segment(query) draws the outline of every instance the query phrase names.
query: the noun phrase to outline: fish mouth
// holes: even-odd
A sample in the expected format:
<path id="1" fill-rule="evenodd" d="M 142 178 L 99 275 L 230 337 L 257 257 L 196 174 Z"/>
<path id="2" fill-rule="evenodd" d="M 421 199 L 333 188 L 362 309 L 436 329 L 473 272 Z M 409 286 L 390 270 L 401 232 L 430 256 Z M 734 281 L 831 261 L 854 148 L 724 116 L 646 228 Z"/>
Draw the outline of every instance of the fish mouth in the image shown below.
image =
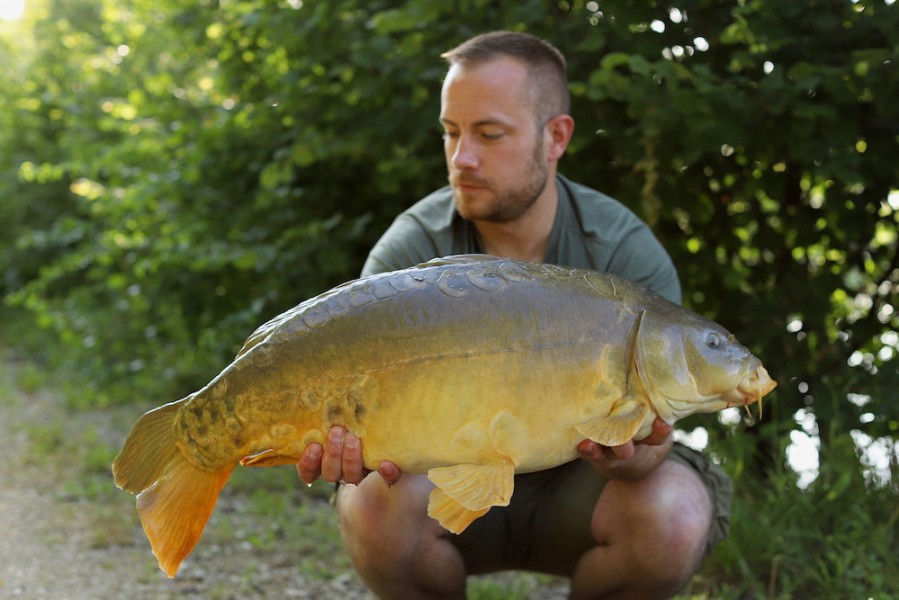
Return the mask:
<path id="1" fill-rule="evenodd" d="M 750 373 L 745 376 L 737 387 L 737 391 L 742 397 L 744 407 L 757 401 L 759 410 L 759 417 L 761 420 L 762 412 L 762 398 L 774 389 L 777 385 L 763 366 L 759 365 Z"/>

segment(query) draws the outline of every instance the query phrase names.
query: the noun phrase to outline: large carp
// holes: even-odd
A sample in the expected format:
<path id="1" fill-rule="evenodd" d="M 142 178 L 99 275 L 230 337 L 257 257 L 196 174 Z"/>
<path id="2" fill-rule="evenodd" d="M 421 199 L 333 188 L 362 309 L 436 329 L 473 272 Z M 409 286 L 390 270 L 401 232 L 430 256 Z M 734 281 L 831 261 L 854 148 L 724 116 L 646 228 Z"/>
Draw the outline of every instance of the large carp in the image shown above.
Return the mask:
<path id="1" fill-rule="evenodd" d="M 236 465 L 267 466 L 296 463 L 307 444 L 324 441 L 329 427 L 340 424 L 361 438 L 364 464 L 373 470 L 384 460 L 394 462 L 403 472 L 426 473 L 435 486 L 427 512 L 449 530 L 459 533 L 491 507 L 507 505 L 513 492 L 513 474 L 549 468 L 576 459 L 578 443 L 587 438 L 609 447 L 647 436 L 657 415 L 669 423 L 695 412 L 709 412 L 758 401 L 776 385 L 758 360 L 721 326 L 666 300 L 638 284 L 595 272 L 479 256 L 441 258 L 412 268 L 363 278 L 334 288 L 274 318 L 251 335 L 233 362 L 205 387 L 183 399 L 149 411 L 138 420 L 113 465 L 116 485 L 137 495 L 137 511 L 160 566 L 171 578 L 199 539 L 220 492 Z"/>

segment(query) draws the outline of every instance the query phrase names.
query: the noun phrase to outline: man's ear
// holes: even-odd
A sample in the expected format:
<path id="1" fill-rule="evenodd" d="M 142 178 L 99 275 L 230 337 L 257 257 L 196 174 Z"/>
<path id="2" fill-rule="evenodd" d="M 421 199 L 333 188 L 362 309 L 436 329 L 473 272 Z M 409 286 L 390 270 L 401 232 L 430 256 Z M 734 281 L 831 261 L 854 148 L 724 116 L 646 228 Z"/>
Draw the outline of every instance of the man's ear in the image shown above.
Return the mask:
<path id="1" fill-rule="evenodd" d="M 566 150 L 574 131 L 574 120 L 570 115 L 562 114 L 553 118 L 545 124 L 544 136 L 547 152 L 547 159 L 551 161 L 560 159 Z"/>

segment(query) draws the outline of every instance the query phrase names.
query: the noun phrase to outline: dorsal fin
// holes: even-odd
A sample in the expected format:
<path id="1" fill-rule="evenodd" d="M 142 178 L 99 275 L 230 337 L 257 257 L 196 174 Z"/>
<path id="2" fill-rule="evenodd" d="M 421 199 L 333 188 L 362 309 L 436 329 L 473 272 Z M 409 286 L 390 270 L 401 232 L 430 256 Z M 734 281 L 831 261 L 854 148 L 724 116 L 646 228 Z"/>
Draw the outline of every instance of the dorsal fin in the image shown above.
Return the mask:
<path id="1" fill-rule="evenodd" d="M 458 255 L 451 255 L 442 257 L 438 257 L 417 265 L 412 268 L 421 268 L 439 266 L 477 264 L 479 263 L 497 261 L 502 259 L 494 256 L 483 254 L 462 254 Z"/>

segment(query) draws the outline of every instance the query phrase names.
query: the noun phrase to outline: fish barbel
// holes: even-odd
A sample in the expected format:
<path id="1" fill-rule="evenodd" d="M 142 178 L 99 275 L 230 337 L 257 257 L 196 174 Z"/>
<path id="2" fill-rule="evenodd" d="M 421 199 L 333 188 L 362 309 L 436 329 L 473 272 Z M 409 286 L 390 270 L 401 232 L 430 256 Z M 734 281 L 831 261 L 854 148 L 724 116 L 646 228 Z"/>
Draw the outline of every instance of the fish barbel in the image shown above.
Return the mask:
<path id="1" fill-rule="evenodd" d="M 439 258 L 412 268 L 367 277 L 344 284 L 307 301 L 264 324 L 251 335 L 233 362 L 205 387 L 183 399 L 149 411 L 138 420 L 112 466 L 117 486 L 136 495 L 140 520 L 161 568 L 172 578 L 199 539 L 221 491 L 237 464 L 260 467 L 295 463 L 309 443 L 323 443 L 331 426 L 341 425 L 361 439 L 365 466 L 374 470 L 383 461 L 393 461 L 402 472 L 425 473 L 435 485 L 427 513 L 456 534 L 493 506 L 507 506 L 513 491 L 513 474 L 550 468 L 577 458 L 576 446 L 586 438 L 610 447 L 648 436 L 656 415 L 670 424 L 687 415 L 756 403 L 776 385 L 759 361 L 724 328 L 632 282 L 597 272 L 481 256 Z"/>

